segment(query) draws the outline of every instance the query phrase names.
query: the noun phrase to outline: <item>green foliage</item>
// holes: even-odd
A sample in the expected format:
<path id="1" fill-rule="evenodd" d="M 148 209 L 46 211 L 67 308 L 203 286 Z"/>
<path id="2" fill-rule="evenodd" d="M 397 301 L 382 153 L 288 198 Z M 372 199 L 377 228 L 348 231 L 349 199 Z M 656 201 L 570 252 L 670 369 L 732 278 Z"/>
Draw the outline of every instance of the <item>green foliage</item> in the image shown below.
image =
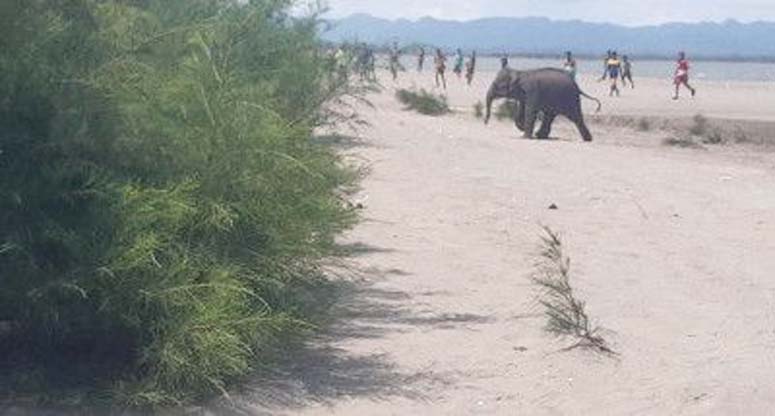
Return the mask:
<path id="1" fill-rule="evenodd" d="M 750 143 L 754 141 L 751 136 L 745 129 L 738 125 L 739 126 L 735 126 L 733 135 L 735 143 Z M 760 144 L 764 142 L 762 140 Z"/>
<path id="2" fill-rule="evenodd" d="M 719 128 L 713 127 L 709 120 L 701 114 L 696 114 L 692 120 L 693 122 L 689 129 L 690 134 L 701 138 L 702 143 L 707 144 L 716 145 L 725 143 L 727 141 Z"/>
<path id="3" fill-rule="evenodd" d="M 709 127 L 709 123 L 706 117 L 700 114 L 696 114 L 692 119 L 693 123 L 689 128 L 689 133 L 696 136 L 704 136 L 708 131 Z"/>
<path id="4" fill-rule="evenodd" d="M 90 389 L 133 406 L 177 404 L 222 391 L 228 382 L 247 373 L 265 353 L 288 335 L 305 328 L 297 290 L 317 275 L 318 261 L 334 252 L 333 236 L 351 225 L 355 215 L 342 204 L 339 193 L 355 179 L 330 148 L 310 140 L 313 128 L 325 121 L 324 103 L 345 91 L 320 53 L 314 19 L 294 20 L 286 14 L 291 1 L 171 0 L 10 0 L 0 3 L 0 233 L 0 323 L 12 329 L 0 333 L 0 390 L 10 395 L 62 392 L 69 396 Z"/>
<path id="5" fill-rule="evenodd" d="M 402 104 L 406 105 L 406 109 L 416 111 L 425 115 L 438 116 L 446 114 L 451 111 L 448 105 L 446 97 L 442 96 L 437 96 L 430 93 L 423 89 L 419 93 L 405 89 L 399 89 L 396 93 L 396 97 Z"/>
<path id="6" fill-rule="evenodd" d="M 484 106 L 482 102 L 478 100 L 478 102 L 474 104 L 473 108 L 474 116 L 478 119 L 479 119 L 483 118 L 484 114 Z"/>
<path id="7" fill-rule="evenodd" d="M 721 130 L 717 128 L 714 128 L 709 131 L 706 134 L 703 138 L 702 142 L 706 144 L 717 145 L 726 143 L 727 141 L 723 134 Z"/>
<path id="8" fill-rule="evenodd" d="M 513 121 L 518 107 L 518 103 L 513 100 L 505 100 L 498 105 L 494 114 L 495 118 L 499 121 L 505 121 L 503 120 Z"/>
<path id="9" fill-rule="evenodd" d="M 638 120 L 636 125 L 636 129 L 643 132 L 652 130 L 652 125 L 651 121 L 647 118 L 643 117 Z"/>

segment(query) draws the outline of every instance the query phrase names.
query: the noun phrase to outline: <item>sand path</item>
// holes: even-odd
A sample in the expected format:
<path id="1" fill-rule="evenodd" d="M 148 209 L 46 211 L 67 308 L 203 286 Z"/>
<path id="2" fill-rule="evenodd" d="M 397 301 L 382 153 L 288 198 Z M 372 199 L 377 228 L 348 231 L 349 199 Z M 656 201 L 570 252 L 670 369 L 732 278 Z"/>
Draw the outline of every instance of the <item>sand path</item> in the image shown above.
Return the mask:
<path id="1" fill-rule="evenodd" d="M 257 393 L 239 404 L 242 414 L 360 415 L 647 415 L 770 414 L 775 403 L 775 166 L 773 154 L 742 146 L 713 147 L 707 150 L 677 149 L 660 145 L 665 132 L 643 132 L 591 123 L 595 143 L 582 143 L 573 127 L 562 123 L 553 132 L 560 140 L 532 141 L 519 139 L 508 122 L 484 126 L 471 115 L 470 106 L 484 94 L 485 80 L 468 90 L 454 82 L 450 100 L 459 113 L 435 119 L 404 111 L 393 97 L 394 85 L 371 97 L 376 109 L 362 111 L 371 126 L 344 151 L 367 162 L 372 169 L 356 199 L 365 205 L 364 220 L 343 242 L 356 250 L 357 279 L 337 308 L 341 320 L 316 341 L 309 354 L 277 379 L 257 385 Z M 544 323 L 529 280 L 540 235 L 539 223 L 560 231 L 573 262 L 573 284 L 620 357 L 613 359 L 587 351 L 557 352 L 571 342 L 554 339 L 542 330 Z M 605 99 L 606 114 L 690 116 L 698 112 L 742 119 L 770 119 L 774 94 L 760 94 L 761 87 L 742 85 L 733 94 L 725 84 L 705 84 L 696 101 L 671 102 L 664 81 L 646 80 L 619 101 Z M 429 78 L 413 75 L 400 85 L 427 83 Z M 585 88 L 598 96 L 604 86 L 586 81 Z"/>

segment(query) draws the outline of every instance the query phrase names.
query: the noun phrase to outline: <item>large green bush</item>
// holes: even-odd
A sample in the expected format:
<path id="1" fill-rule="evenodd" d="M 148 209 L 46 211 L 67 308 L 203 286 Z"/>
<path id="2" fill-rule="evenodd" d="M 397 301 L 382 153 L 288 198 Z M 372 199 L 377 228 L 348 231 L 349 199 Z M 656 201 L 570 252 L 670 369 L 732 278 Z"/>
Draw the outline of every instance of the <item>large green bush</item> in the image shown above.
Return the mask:
<path id="1" fill-rule="evenodd" d="M 3 0 L 0 5 L 0 389 L 8 396 L 40 393 L 96 391 L 129 405 L 177 404 L 222 390 L 228 381 L 245 374 L 277 340 L 303 326 L 296 296 L 297 288 L 314 277 L 319 260 L 332 253 L 334 236 L 353 222 L 353 214 L 344 209 L 338 194 L 353 179 L 331 150 L 315 143 L 311 131 L 321 120 L 322 104 L 337 91 L 320 55 L 314 20 L 291 19 L 287 14 L 289 0 Z"/>

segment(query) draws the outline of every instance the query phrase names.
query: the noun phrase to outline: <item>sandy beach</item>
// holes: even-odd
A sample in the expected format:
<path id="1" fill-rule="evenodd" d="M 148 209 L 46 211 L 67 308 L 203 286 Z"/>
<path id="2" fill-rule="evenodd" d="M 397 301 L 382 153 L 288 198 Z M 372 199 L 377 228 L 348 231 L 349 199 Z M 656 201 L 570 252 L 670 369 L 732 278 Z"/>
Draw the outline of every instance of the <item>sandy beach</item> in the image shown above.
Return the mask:
<path id="1" fill-rule="evenodd" d="M 353 203 L 362 204 L 364 221 L 341 242 L 353 249 L 352 268 L 341 284 L 348 289 L 334 312 L 338 319 L 281 373 L 255 386 L 212 414 L 342 415 L 770 415 L 775 404 L 775 206 L 775 154 L 767 141 L 775 142 L 775 84 L 696 82 L 698 97 L 671 101 L 671 79 L 636 79 L 637 89 L 622 88 L 621 98 L 607 98 L 607 84 L 582 77 L 581 88 L 602 100 L 604 109 L 595 116 L 593 102 L 583 102 L 595 142 L 583 143 L 574 127 L 564 120 L 557 122 L 551 140 L 524 140 L 509 122 L 493 122 L 487 127 L 473 115 L 472 105 L 482 100 L 494 73 L 480 73 L 470 88 L 451 74 L 447 95 L 454 114 L 433 118 L 404 110 L 394 96 L 396 88 L 433 88 L 432 73 L 407 72 L 395 83 L 380 74 L 384 90 L 368 97 L 373 106 L 358 109 L 370 127 L 343 132 L 342 153 L 370 171 Z M 544 330 L 545 320 L 532 281 L 542 224 L 560 233 L 572 262 L 572 285 L 618 356 L 612 357 L 581 349 L 562 352 L 573 340 L 554 338 Z M 717 125 L 749 132 L 755 143 L 700 144 L 695 148 L 669 147 L 662 142 L 698 113 L 716 120 Z M 649 129 L 639 129 L 630 121 L 644 118 L 651 120 Z"/>

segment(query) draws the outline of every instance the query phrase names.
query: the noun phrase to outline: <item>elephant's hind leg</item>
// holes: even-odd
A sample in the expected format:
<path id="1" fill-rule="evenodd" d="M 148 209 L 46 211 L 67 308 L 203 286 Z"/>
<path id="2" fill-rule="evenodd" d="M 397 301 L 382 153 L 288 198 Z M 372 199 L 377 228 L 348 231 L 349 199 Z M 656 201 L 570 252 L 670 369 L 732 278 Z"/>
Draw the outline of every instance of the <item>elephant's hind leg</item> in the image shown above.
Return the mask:
<path id="1" fill-rule="evenodd" d="M 577 127 L 584 141 L 592 141 L 593 138 L 585 123 L 583 115 L 580 111 L 570 115 L 569 118 Z"/>

